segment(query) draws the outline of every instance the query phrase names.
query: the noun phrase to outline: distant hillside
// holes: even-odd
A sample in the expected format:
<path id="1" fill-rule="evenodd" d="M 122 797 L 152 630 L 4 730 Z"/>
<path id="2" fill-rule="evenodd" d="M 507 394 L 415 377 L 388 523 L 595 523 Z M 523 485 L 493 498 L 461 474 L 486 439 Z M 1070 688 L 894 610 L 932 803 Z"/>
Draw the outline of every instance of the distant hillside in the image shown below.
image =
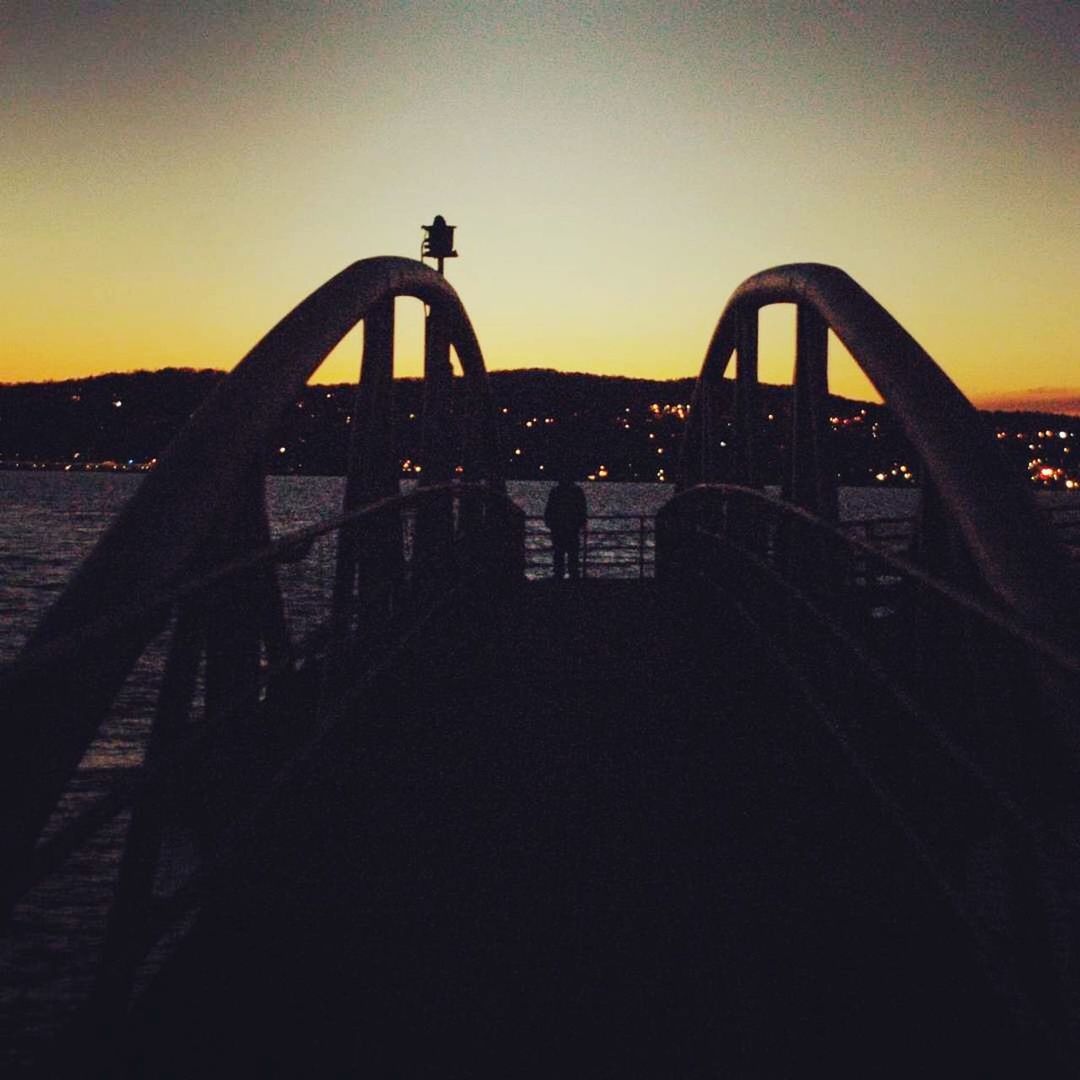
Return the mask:
<path id="1" fill-rule="evenodd" d="M 166 369 L 155 372 L 105 375 L 84 379 L 55 382 L 0 385 L 0 458 L 46 461 L 145 461 L 158 455 L 224 374 L 214 370 Z"/>
<path id="2" fill-rule="evenodd" d="M 694 379 L 650 380 L 537 370 L 491 372 L 490 379 L 502 426 L 507 475 L 513 478 L 548 478 L 561 463 L 580 476 L 605 474 L 612 479 L 652 480 L 671 477 Z M 55 468 L 105 462 L 134 467 L 157 458 L 205 397 L 226 376 L 214 370 L 167 369 L 56 382 L 0 385 L 0 468 L 42 463 Z M 355 389 L 354 385 L 308 386 L 272 441 L 284 449 L 268 458 L 273 471 L 334 474 L 344 471 Z M 869 403 L 833 398 L 833 450 L 838 472 L 845 483 L 901 483 L 914 456 L 885 409 Z M 1040 413 L 983 413 L 1006 455 L 1039 482 L 1053 487 L 1080 480 L 1076 418 Z M 768 480 L 780 479 L 791 399 L 789 387 L 762 387 L 764 472 Z M 404 472 L 409 472 L 420 453 L 422 382 L 416 378 L 395 382 L 396 438 Z"/>

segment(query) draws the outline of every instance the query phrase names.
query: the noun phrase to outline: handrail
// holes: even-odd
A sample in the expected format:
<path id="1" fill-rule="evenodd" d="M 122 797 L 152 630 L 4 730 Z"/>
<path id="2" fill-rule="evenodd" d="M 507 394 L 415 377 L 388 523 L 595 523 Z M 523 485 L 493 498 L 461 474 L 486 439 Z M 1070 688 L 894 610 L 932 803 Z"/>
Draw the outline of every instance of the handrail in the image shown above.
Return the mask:
<path id="1" fill-rule="evenodd" d="M 0 698 L 10 693 L 22 680 L 71 660 L 88 646 L 110 640 L 117 633 L 144 622 L 168 608 L 214 589 L 223 582 L 247 571 L 275 563 L 292 561 L 296 550 L 307 548 L 313 541 L 350 525 L 362 524 L 394 509 L 405 509 L 441 495 L 473 495 L 498 504 L 510 514 L 526 518 L 518 504 L 505 494 L 479 484 L 454 481 L 383 498 L 366 506 L 284 534 L 261 548 L 165 588 L 149 598 L 141 597 L 132 603 L 96 618 L 78 629 L 35 648 L 30 647 L 0 670 Z"/>
<path id="2" fill-rule="evenodd" d="M 800 323 L 796 379 L 796 411 L 804 394 L 801 423 L 814 424 L 813 414 L 825 392 L 825 326 L 834 331 L 891 410 L 923 462 L 926 471 L 987 585 L 1030 626 L 1052 624 L 1075 634 L 1076 586 L 1066 577 L 1064 561 L 1042 526 L 1029 493 L 1008 469 L 972 405 L 912 336 L 867 292 L 840 269 L 823 264 L 801 263 L 770 268 L 747 279 L 735 290 L 721 314 L 708 347 L 695 392 L 684 451 L 682 486 L 718 479 L 694 458 L 702 443 L 707 390 L 719 382 L 734 352 L 746 352 L 747 370 L 738 372 L 744 391 L 756 383 L 757 311 L 776 302 L 799 305 Z"/>
<path id="3" fill-rule="evenodd" d="M 944 601 L 977 617 L 1036 652 L 1065 671 L 1080 677 L 1080 655 L 1063 647 L 1058 639 L 1017 621 L 1008 608 L 995 606 L 951 583 L 941 580 L 910 561 L 886 549 L 869 543 L 848 531 L 846 527 L 859 522 L 842 522 L 837 524 L 823 520 L 802 508 L 761 490 L 740 485 L 719 483 L 704 483 L 677 493 L 657 514 L 659 529 L 661 518 L 675 515 L 681 506 L 689 506 L 711 496 L 732 496 L 758 502 L 776 513 L 791 517 L 813 531 L 826 535 L 877 561 L 935 593 Z"/>

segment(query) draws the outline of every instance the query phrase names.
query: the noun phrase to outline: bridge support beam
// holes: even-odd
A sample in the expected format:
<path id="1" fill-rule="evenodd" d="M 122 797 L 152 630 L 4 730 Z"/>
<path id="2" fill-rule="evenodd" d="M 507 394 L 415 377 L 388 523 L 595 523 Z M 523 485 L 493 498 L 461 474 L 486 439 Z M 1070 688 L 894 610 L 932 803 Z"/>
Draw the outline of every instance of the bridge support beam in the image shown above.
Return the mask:
<path id="1" fill-rule="evenodd" d="M 123 1013 L 152 922 L 154 885 L 170 798 L 177 796 L 164 782 L 149 786 L 140 803 L 134 808 L 119 869 L 114 901 L 110 909 L 100 967 L 79 1035 L 91 1045 L 94 1039 L 103 1047 L 119 1033 L 114 1029 Z M 187 721 L 196 690 L 199 664 L 206 633 L 206 610 L 190 603 L 181 608 L 174 627 L 157 706 L 147 742 L 145 767 L 149 772 L 169 760 Z"/>
<path id="2" fill-rule="evenodd" d="M 446 314 L 434 305 L 427 316 L 425 335 L 422 449 L 422 485 L 427 486 L 449 482 L 453 466 L 449 459 L 451 407 L 451 399 L 453 384 L 450 351 L 451 338 Z"/>
<path id="3" fill-rule="evenodd" d="M 730 471 L 730 461 L 720 444 L 725 441 L 728 434 L 728 418 L 730 411 L 730 395 L 729 388 L 722 378 L 708 377 L 704 380 L 702 390 L 694 407 L 702 412 L 700 456 L 700 480 L 727 479 Z"/>
<path id="4" fill-rule="evenodd" d="M 365 315 L 363 352 L 360 375 L 352 416 L 344 507 L 346 513 L 357 510 L 373 501 L 398 494 L 400 467 L 395 446 L 393 388 L 394 298 L 388 297 L 373 305 Z M 335 618 L 345 617 L 353 605 L 358 572 L 363 565 L 367 577 L 394 581 L 400 570 L 401 552 L 400 529 L 388 530 L 385 522 L 379 521 L 380 536 L 366 538 L 357 526 L 346 526 L 339 533 L 333 609 Z"/>
<path id="5" fill-rule="evenodd" d="M 450 459 L 452 411 L 453 376 L 450 358 L 451 332 L 449 313 L 437 305 L 432 305 L 426 321 L 424 367 L 422 449 L 421 457 L 422 473 L 420 484 L 424 487 L 448 483 L 453 476 L 453 464 Z M 416 540 L 422 564 L 430 560 L 438 560 L 440 552 L 448 551 L 452 538 L 453 521 L 451 500 L 441 499 L 426 504 L 418 511 Z"/>
<path id="6" fill-rule="evenodd" d="M 836 478 L 829 451 L 827 358 L 828 344 L 828 323 L 811 305 L 798 304 L 797 311 L 796 355 L 794 381 L 792 439 L 789 476 L 785 498 L 827 521 L 836 521 L 838 513 Z"/>
<path id="7" fill-rule="evenodd" d="M 398 494 L 400 467 L 395 458 L 393 397 L 394 299 L 388 297 L 375 305 L 365 314 L 363 356 L 352 421 L 345 502 L 346 511 L 357 509 L 377 499 Z"/>
<path id="8" fill-rule="evenodd" d="M 735 408 L 737 457 L 734 482 L 750 487 L 759 487 L 761 483 L 760 454 L 759 450 L 761 417 L 758 362 L 758 337 L 759 313 L 756 307 L 744 304 L 737 313 L 736 343 L 736 387 Z"/>
<path id="9" fill-rule="evenodd" d="M 282 658 L 291 651 L 275 569 L 270 567 L 247 571 L 222 584 L 212 599 L 207 624 L 206 653 L 206 698 L 207 718 L 213 720 L 229 712 L 239 700 L 252 697 L 258 692 L 261 654 L 264 641 L 275 657 Z M 222 564 L 259 550 L 270 542 L 263 473 L 259 468 L 252 471 L 238 490 L 232 514 L 226 517 L 206 557 L 209 565 Z"/>

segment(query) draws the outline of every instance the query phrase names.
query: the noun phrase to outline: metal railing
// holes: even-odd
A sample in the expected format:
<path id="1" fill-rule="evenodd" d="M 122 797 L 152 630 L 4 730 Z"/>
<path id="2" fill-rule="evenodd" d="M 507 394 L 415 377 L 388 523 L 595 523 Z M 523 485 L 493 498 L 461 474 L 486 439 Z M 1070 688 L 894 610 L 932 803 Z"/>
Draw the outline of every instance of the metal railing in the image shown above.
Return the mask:
<path id="1" fill-rule="evenodd" d="M 101 894 L 111 897 L 106 926 L 80 944 L 69 940 L 62 952 L 83 973 L 82 986 L 69 969 L 47 973 L 63 985 L 51 1024 L 76 1016 L 74 1040 L 103 1037 L 120 1021 L 146 958 L 196 910 L 207 890 L 227 871 L 268 808 L 338 727 L 363 715 L 363 698 L 373 679 L 437 617 L 444 617 L 465 594 L 482 600 L 524 580 L 524 513 L 504 495 L 479 485 L 452 484 L 413 491 L 295 532 L 104 617 L 27 655 L 0 673 L 0 701 L 10 715 L 49 692 L 50 682 L 79 653 L 148 623 L 165 629 L 154 638 L 158 661 L 136 674 L 150 714 L 137 719 L 145 750 L 141 767 L 101 772 L 77 784 L 78 802 L 55 818 L 25 864 L 7 875 L 6 892 L 11 922 L 25 931 L 35 918 L 57 923 L 52 904 L 79 911 L 86 873 L 66 869 L 88 845 L 104 844 L 114 880 L 89 882 L 97 898 L 84 901 L 91 921 L 101 922 Z M 269 583 L 277 568 L 297 569 L 318 554 L 322 542 L 337 537 L 336 572 L 330 596 L 321 569 L 313 575 L 324 613 L 321 623 L 309 625 L 303 641 L 268 634 Z M 8 953 L 17 963 L 20 941 Z"/>
<path id="2" fill-rule="evenodd" d="M 165 451 L 36 628 L 27 647 L 37 652 L 85 628 L 105 613 L 125 630 L 110 638 L 94 639 L 55 671 L 48 694 L 33 698 L 7 717 L 5 755 L 0 756 L 0 876 L 17 873 L 129 671 L 160 626 L 151 618 L 140 626 L 126 619 L 136 596 L 157 595 L 208 567 L 226 564 L 268 543 L 269 533 L 262 482 L 270 442 L 308 379 L 335 345 L 360 320 L 364 325 L 364 346 L 347 467 L 345 510 L 357 509 L 396 491 L 400 470 L 391 421 L 395 298 L 409 295 L 429 305 L 426 323 L 423 468 L 425 481 L 437 484 L 452 478 L 455 459 L 461 461 L 464 479 L 501 485 L 494 409 L 480 347 L 461 301 L 443 277 L 414 260 L 386 257 L 358 261 L 323 284 L 271 329 L 212 392 Z M 468 392 L 467 446 L 459 459 L 449 444 L 452 388 L 450 348 L 458 354 Z M 281 630 L 283 618 L 276 582 L 251 587 L 262 594 L 261 627 L 275 654 L 288 647 Z M 230 642 L 221 655 L 252 651 L 244 631 L 225 611 L 219 635 Z M 210 692 L 221 686 L 215 652 Z M 250 597 L 244 595 L 232 610 L 248 610 Z"/>
<path id="3" fill-rule="evenodd" d="M 893 554 L 909 555 L 917 539 L 918 523 L 916 516 L 842 520 L 836 525 L 845 535 L 855 538 Z M 1074 506 L 1053 506 L 1039 509 L 1041 514 L 1056 542 L 1062 546 L 1073 559 L 1080 558 L 1080 505 Z"/>
<path id="4" fill-rule="evenodd" d="M 581 534 L 580 553 L 581 577 L 595 579 L 631 579 L 644 580 L 655 575 L 655 517 L 650 514 L 604 514 L 590 516 Z M 527 578 L 535 580 L 551 576 L 553 569 L 553 552 L 550 535 L 542 516 L 532 515 L 525 518 L 525 570 Z"/>
<path id="5" fill-rule="evenodd" d="M 914 517 L 881 517 L 837 522 L 837 527 L 844 535 L 895 555 L 905 555 L 910 552 L 916 529 L 916 523 Z"/>
<path id="6" fill-rule="evenodd" d="M 911 563 L 756 489 L 704 484 L 676 496 L 657 516 L 658 581 L 700 600 L 702 629 L 737 616 L 786 676 L 805 714 L 829 730 L 951 904 L 989 978 L 1023 1021 L 1069 1054 L 1080 1037 L 1076 1004 L 1080 981 L 1080 784 L 1076 718 L 1080 713 L 1080 655 L 1076 641 L 1027 629 L 989 591 L 977 596 L 936 580 Z"/>
<path id="7" fill-rule="evenodd" d="M 655 514 L 609 514 L 591 516 L 582 532 L 581 547 L 581 576 L 597 579 L 652 579 L 655 575 Z M 917 532 L 917 519 L 913 516 L 902 517 L 873 517 L 839 521 L 835 527 L 845 535 L 893 555 L 910 556 Z M 549 530 L 540 515 L 528 515 L 525 519 L 525 574 L 530 581 L 549 577 L 552 572 L 552 548 Z M 1080 507 L 1050 507 L 1043 514 L 1057 539 L 1068 548 L 1080 549 Z"/>

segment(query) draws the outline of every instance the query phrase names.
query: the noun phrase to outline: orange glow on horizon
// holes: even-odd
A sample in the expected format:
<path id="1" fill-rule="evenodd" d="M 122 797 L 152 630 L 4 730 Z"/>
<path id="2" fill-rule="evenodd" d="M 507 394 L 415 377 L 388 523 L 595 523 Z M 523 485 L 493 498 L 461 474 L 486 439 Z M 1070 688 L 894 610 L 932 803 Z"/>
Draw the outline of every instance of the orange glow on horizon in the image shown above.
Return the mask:
<path id="1" fill-rule="evenodd" d="M 5 332 L 0 342 L 0 382 L 36 381 L 169 366 L 230 369 L 283 315 L 348 262 L 380 253 L 419 255 L 420 226 L 439 212 L 458 226 L 449 276 L 473 319 L 490 370 L 537 367 L 662 379 L 696 376 L 717 317 L 735 286 L 764 267 L 809 259 L 842 267 L 883 304 L 973 400 L 1075 409 L 1080 398 L 1080 310 L 1075 302 L 1077 184 L 1071 42 L 1080 34 L 1080 6 L 1035 4 L 1036 9 L 877 6 L 853 15 L 846 5 L 709 5 L 363 5 L 239 10 L 226 20 L 216 4 L 83 8 L 61 19 L 53 5 L 15 5 L 0 40 L 0 90 L 13 105 L 5 126 L 5 199 L 0 209 Z M 788 313 L 769 311 L 763 319 L 760 369 L 768 382 L 790 381 L 794 340 Z M 399 374 L 420 374 L 421 305 L 398 304 Z M 317 382 L 353 381 L 359 366 L 359 334 L 352 333 L 314 376 Z M 836 349 L 830 388 L 847 397 L 873 396 L 853 365 Z"/>

